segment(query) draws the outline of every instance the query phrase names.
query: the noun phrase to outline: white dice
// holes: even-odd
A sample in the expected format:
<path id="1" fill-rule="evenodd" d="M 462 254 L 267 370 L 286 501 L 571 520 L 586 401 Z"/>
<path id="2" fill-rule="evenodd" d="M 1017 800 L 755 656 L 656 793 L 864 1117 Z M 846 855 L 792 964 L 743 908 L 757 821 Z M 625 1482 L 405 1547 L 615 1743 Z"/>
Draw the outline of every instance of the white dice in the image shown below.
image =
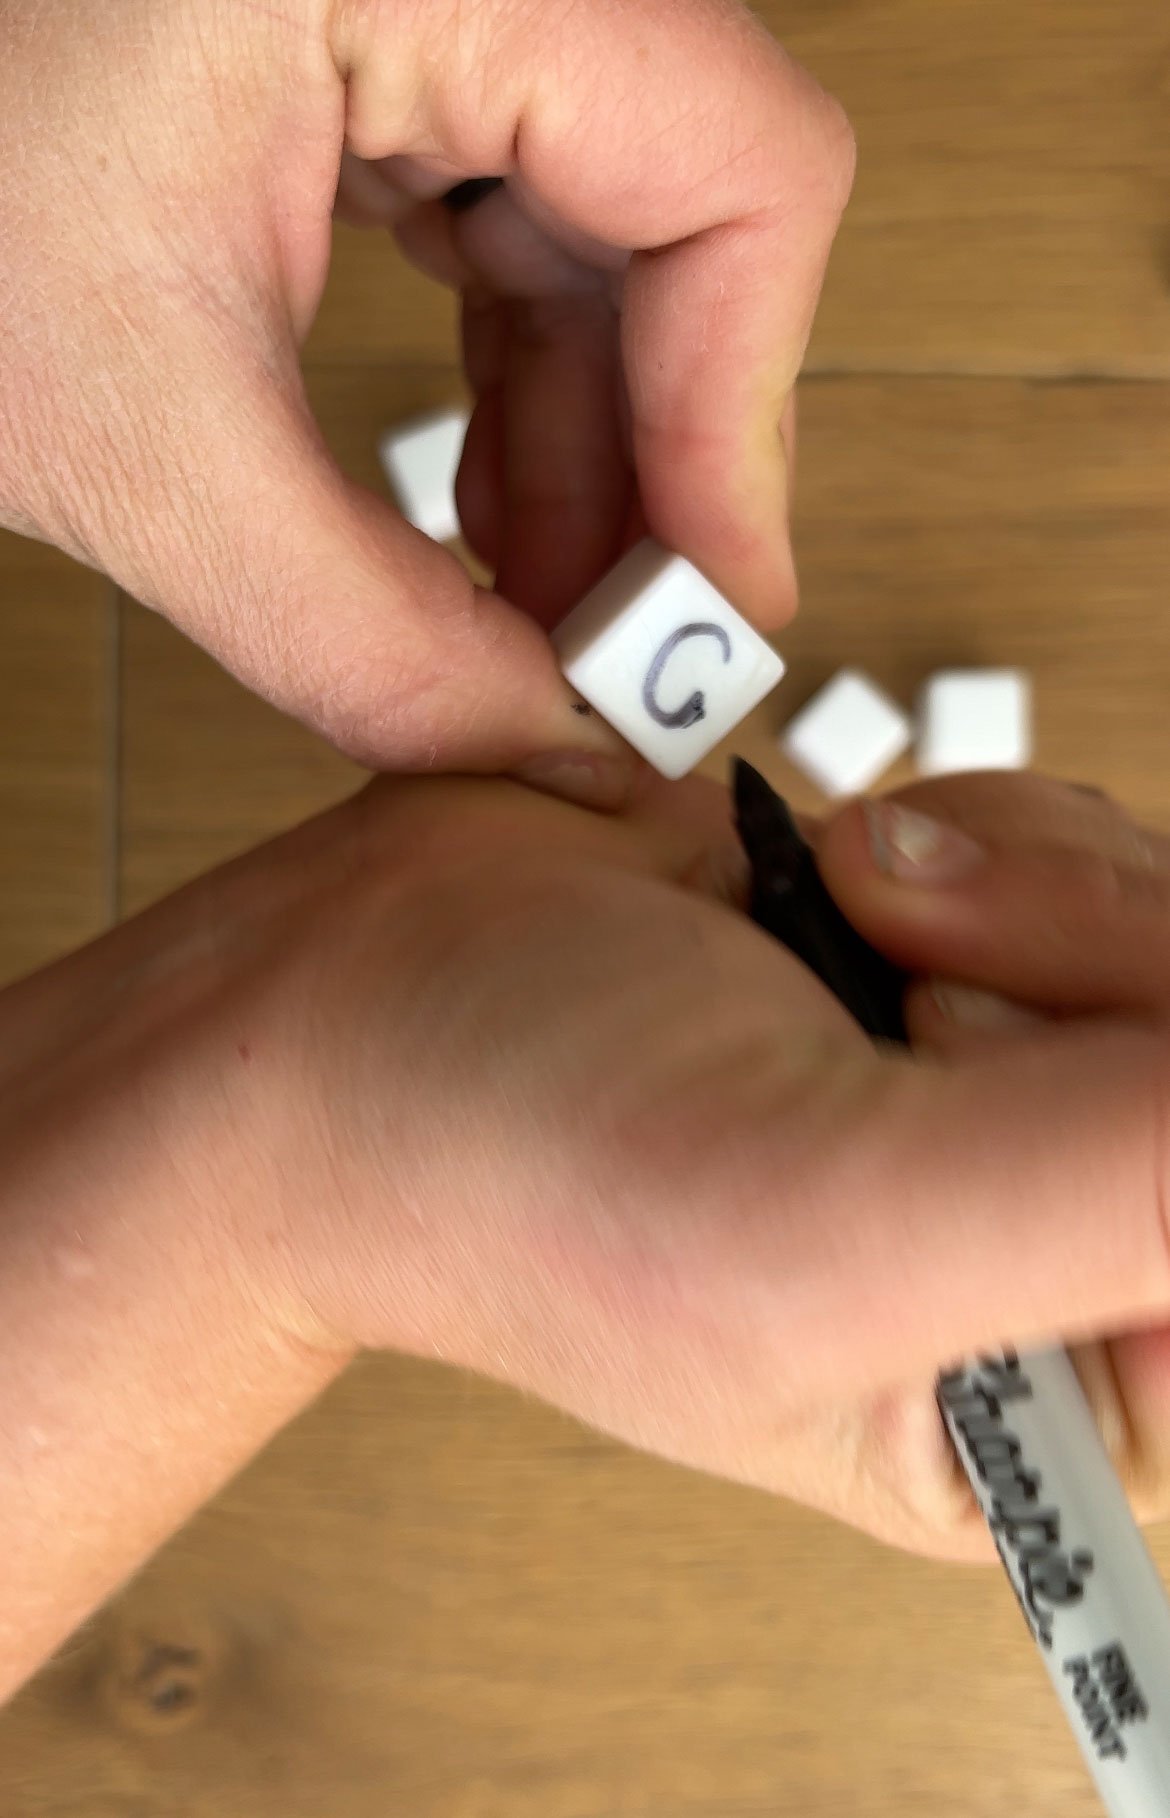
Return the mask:
<path id="1" fill-rule="evenodd" d="M 459 534 L 460 526 L 455 499 L 455 484 L 468 423 L 467 412 L 454 407 L 419 418 L 388 431 L 380 443 L 381 460 L 396 501 L 406 520 L 438 542 L 447 542 Z"/>
<path id="2" fill-rule="evenodd" d="M 692 565 L 648 539 L 635 546 L 566 617 L 552 635 L 563 673 L 579 694 L 664 776 L 677 779 L 691 770 L 775 685 L 785 672 L 782 660 Z"/>
<path id="3" fill-rule="evenodd" d="M 937 775 L 965 771 L 1026 768 L 1030 760 L 1032 747 L 1030 680 L 1023 671 L 1008 669 L 970 669 L 939 672 L 925 684 L 919 706 L 918 766 L 925 775 Z"/>
<path id="4" fill-rule="evenodd" d="M 857 670 L 843 670 L 815 695 L 787 727 L 780 742 L 785 755 L 829 797 L 834 798 L 864 792 L 909 746 L 913 734 L 908 716 L 871 681 Z"/>

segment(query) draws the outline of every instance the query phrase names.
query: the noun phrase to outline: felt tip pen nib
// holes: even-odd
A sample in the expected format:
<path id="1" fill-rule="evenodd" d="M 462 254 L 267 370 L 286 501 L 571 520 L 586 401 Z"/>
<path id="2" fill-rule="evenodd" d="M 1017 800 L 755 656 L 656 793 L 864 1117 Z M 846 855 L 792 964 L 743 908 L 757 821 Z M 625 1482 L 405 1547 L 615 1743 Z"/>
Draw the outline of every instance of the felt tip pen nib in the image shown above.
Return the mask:
<path id="1" fill-rule="evenodd" d="M 732 760 L 732 788 L 737 830 L 746 853 L 753 866 L 760 867 L 782 859 L 791 862 L 804 850 L 804 843 L 786 802 L 772 789 L 763 776 L 742 758 L 736 757 Z"/>
<path id="2" fill-rule="evenodd" d="M 768 810 L 776 798 L 774 793 L 762 775 L 741 757 L 732 758 L 732 781 L 734 801 L 737 815 L 741 815 L 762 809 Z"/>
<path id="3" fill-rule="evenodd" d="M 786 803 L 750 765 L 737 758 L 733 766 L 733 793 L 737 830 L 750 867 L 749 915 L 753 921 L 791 951 L 833 992 L 865 1031 L 878 1040 L 905 1041 L 902 1013 L 904 976 L 868 944 L 848 922 L 821 879 L 813 851 L 802 836 Z"/>

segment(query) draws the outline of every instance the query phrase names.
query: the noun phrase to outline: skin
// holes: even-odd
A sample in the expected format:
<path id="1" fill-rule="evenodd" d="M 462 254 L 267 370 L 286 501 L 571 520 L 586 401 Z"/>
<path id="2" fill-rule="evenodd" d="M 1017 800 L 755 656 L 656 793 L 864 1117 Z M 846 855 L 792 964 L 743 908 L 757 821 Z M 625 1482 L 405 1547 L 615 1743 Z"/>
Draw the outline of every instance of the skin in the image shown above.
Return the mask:
<path id="1" fill-rule="evenodd" d="M 1170 1007 L 1170 840 L 1138 825 L 1097 790 L 1057 786 L 1041 778 L 993 775 L 922 783 L 905 798 L 976 839 L 985 856 L 953 882 L 919 886 L 890 881 L 868 861 L 869 844 L 854 812 L 828 829 L 819 853 L 826 876 L 849 916 L 868 938 L 913 971 L 929 975 L 908 994 L 908 1023 L 918 1050 L 953 1062 L 991 1064 L 1011 1051 L 1087 1042 L 1089 1058 L 1114 1029 L 1165 1031 Z M 1123 1317 L 1107 1323 L 1116 1336 L 1073 1347 L 1073 1355 L 1103 1435 L 1139 1515 L 1153 1521 L 1170 1510 L 1170 1332 L 1165 1319 Z M 1166 1234 L 1166 1127 L 1155 1080 L 1134 1079 L 1135 1090 L 1152 1092 L 1150 1176 L 1141 1194 Z M 1106 1170 L 1097 1217 L 1124 1242 L 1118 1197 L 1129 1190 L 1121 1158 L 1101 1150 Z M 1057 1312 L 1049 1329 L 1061 1335 L 1078 1329 Z M 1124 1140 L 1122 1123 L 1100 1130 L 1106 1144 Z M 1065 1238 L 1074 1266 L 1083 1262 L 1072 1234 Z M 1028 1204 L 1023 1180 L 1014 1195 L 1017 1209 Z M 1101 1115 L 1087 1102 L 1084 1114 L 1098 1127 Z M 1070 1172 L 1085 1151 L 1078 1145 Z"/>
<path id="2" fill-rule="evenodd" d="M 725 0 L 572 0 L 534 12 L 528 1 L 292 0 L 275 7 L 211 0 L 44 0 L 0 15 L 0 349 L 0 523 L 57 544 L 156 607 L 248 684 L 374 768 L 526 771 L 577 797 L 614 805 L 631 785 L 630 757 L 598 720 L 577 717 L 543 634 L 643 526 L 696 562 L 762 629 L 781 625 L 796 605 L 785 509 L 786 451 L 781 429 L 852 172 L 852 141 L 840 110 L 745 11 Z M 307 406 L 297 358 L 326 283 L 334 202 L 352 218 L 395 233 L 409 255 L 462 291 L 466 372 L 477 403 L 459 490 L 469 537 L 499 575 L 497 592 L 475 588 L 457 559 L 407 527 L 385 500 L 348 481 L 329 457 Z M 433 199 L 462 178 L 503 175 L 507 188 L 465 216 L 451 217 Z"/>
<path id="3" fill-rule="evenodd" d="M 1109 807 L 1029 782 L 937 785 L 923 800 L 985 843 L 986 858 L 949 879 L 883 874 L 857 809 L 820 836 L 824 871 L 857 925 L 916 972 L 960 980 L 967 996 L 914 991 L 919 1061 L 872 1052 L 825 993 L 728 903 L 726 813 L 717 796 L 649 791 L 599 722 L 575 717 L 542 633 L 643 527 L 693 559 L 764 630 L 781 625 L 796 602 L 785 517 L 793 386 L 853 164 L 841 112 L 749 17 L 721 0 L 575 0 L 535 15 L 521 0 L 255 7 L 187 0 L 44 1 L 0 20 L 0 396 L 0 521 L 107 571 L 259 691 L 375 767 L 517 771 L 583 801 L 635 804 L 610 822 L 497 782 L 385 786 L 214 876 L 0 998 L 0 1526 L 8 1588 L 0 1614 L 0 1697 L 364 1344 L 446 1357 L 545 1396 L 633 1443 L 812 1502 L 898 1543 L 963 1557 L 983 1544 L 941 1438 L 928 1387 L 940 1361 L 1001 1337 L 1124 1335 L 1079 1352 L 1107 1437 L 1146 1513 L 1166 1502 L 1169 1275 L 1165 1222 L 1168 932 L 1166 851 Z M 332 465 L 308 412 L 296 358 L 325 284 L 334 201 L 462 291 L 466 373 L 476 402 L 459 492 L 468 539 L 498 575 L 490 593 Z M 507 191 L 454 220 L 433 199 L 464 176 L 502 174 Z"/>
<path id="4" fill-rule="evenodd" d="M 387 782 L 185 890 L 76 955 L 0 995 L 0 1528 L 10 1590 L 0 1611 L 0 1693 L 13 1689 L 85 1614 L 362 1347 L 389 1347 L 459 1363 L 543 1397 L 633 1444 L 809 1502 L 897 1544 L 952 1557 L 986 1557 L 986 1543 L 942 1438 L 929 1387 L 940 1365 L 984 1343 L 1077 1339 L 1108 1440 L 1145 1515 L 1166 1507 L 1170 1468 L 1170 1258 L 1166 1238 L 1170 872 L 1166 842 L 1139 833 L 1117 809 L 1066 787 L 1018 777 L 933 782 L 907 796 L 979 842 L 954 876 L 935 858 L 908 874 L 891 810 L 849 807 L 816 834 L 824 876 L 857 925 L 921 977 L 910 1002 L 917 1057 L 875 1051 L 808 973 L 743 918 L 722 791 L 648 785 L 626 814 L 606 818 L 501 781 Z M 965 986 L 945 1015 L 929 980 Z"/>

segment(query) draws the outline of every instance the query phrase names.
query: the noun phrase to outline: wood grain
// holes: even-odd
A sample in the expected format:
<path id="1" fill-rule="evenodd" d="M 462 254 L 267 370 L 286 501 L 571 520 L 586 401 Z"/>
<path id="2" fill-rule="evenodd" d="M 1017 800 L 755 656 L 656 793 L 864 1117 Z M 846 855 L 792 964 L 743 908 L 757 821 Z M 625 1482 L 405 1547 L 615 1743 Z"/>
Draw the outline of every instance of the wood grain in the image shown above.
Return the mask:
<path id="1" fill-rule="evenodd" d="M 634 1456 L 506 1393 L 412 1361 L 365 1359 L 176 1540 L 0 1718 L 0 1813 L 5 1818 L 768 1818 L 995 1818 L 1010 1804 L 1045 1818 L 1090 1818 L 1098 1809 L 999 1577 L 947 1570 L 886 1553 L 813 1515 Z M 830 277 L 802 404 L 799 534 L 805 609 L 783 640 L 790 678 L 735 742 L 806 804 L 814 799 L 776 756 L 776 727 L 843 661 L 861 665 L 905 701 L 939 663 L 1023 662 L 1036 677 L 1041 765 L 1108 786 L 1140 813 L 1170 826 L 1170 388 L 1160 383 L 1070 383 L 1077 374 L 1170 379 L 1170 16 L 1161 0 L 768 0 L 763 14 L 849 107 L 861 141 L 859 184 Z M 7 538 L 0 556 L 0 974 L 33 964 L 100 926 L 114 862 L 122 908 L 131 909 L 349 790 L 358 773 L 244 692 L 156 619 L 123 602 L 121 777 L 114 768 L 102 586 L 52 555 Z M 310 346 L 310 395 L 346 469 L 377 487 L 376 436 L 385 423 L 455 394 L 452 302 L 399 264 L 387 237 L 340 232 L 328 295 Z M 118 785 L 120 850 L 104 804 Z M 1170 1531 L 1156 1549 L 1170 1572 Z"/>
<path id="2" fill-rule="evenodd" d="M 0 1721 L 0 1787 L 5 1818 L 604 1818 L 906 1818 L 994 1818 L 1016 1803 L 1038 1818 L 1096 1818 L 1096 1808 L 1007 1588 L 995 1572 L 945 1570 L 887 1552 L 795 1509 L 613 1448 L 555 1415 L 463 1378 L 418 1365 L 371 1359 L 362 1363 L 181 1536 Z"/>
<path id="3" fill-rule="evenodd" d="M 819 319 L 812 360 L 820 367 L 981 373 L 1167 375 L 1170 371 L 1170 241 L 1165 182 L 1170 174 L 1170 16 L 1157 0 L 1036 0 L 1024 7 L 1000 0 L 855 0 L 825 7 L 816 0 L 769 0 L 764 16 L 848 108 L 859 138 L 858 180 Z"/>
<path id="4" fill-rule="evenodd" d="M 1021 665 L 1034 677 L 1038 769 L 1105 787 L 1151 824 L 1170 825 L 1170 406 L 1170 386 L 845 378 L 809 382 L 801 392 L 800 503 L 795 523 L 804 597 L 800 616 L 780 642 L 791 665 L 785 681 L 733 741 L 802 805 L 816 806 L 815 791 L 779 759 L 774 742 L 778 728 L 847 660 L 871 674 L 908 708 L 934 669 L 970 665 Z M 911 777 L 909 760 L 890 779 Z"/>
<path id="5" fill-rule="evenodd" d="M 95 934 L 107 919 L 110 903 L 108 841 L 113 824 L 109 760 L 113 747 L 113 697 L 110 655 L 113 591 L 108 583 L 42 546 L 0 533 L 0 984 L 40 965 Z"/>
<path id="6" fill-rule="evenodd" d="M 856 190 L 836 249 L 809 357 L 813 370 L 1170 376 L 1170 10 L 1156 0 L 793 0 L 765 0 L 757 9 L 776 34 L 846 105 L 858 136 L 859 162 Z M 344 362 L 391 357 L 450 358 L 455 345 L 451 302 L 400 267 L 387 237 L 339 232 L 333 274 L 310 346 L 312 359 Z"/>

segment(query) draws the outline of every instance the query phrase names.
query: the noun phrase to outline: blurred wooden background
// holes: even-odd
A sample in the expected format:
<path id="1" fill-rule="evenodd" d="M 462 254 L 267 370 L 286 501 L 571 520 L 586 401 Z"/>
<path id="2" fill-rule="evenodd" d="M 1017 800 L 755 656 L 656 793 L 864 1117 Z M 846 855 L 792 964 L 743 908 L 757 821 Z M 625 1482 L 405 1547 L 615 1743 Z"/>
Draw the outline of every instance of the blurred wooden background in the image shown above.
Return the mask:
<path id="1" fill-rule="evenodd" d="M 819 1818 L 996 1818 L 1006 1805 L 1046 1818 L 1087 1818 L 1098 1810 L 1004 1586 L 995 1575 L 950 1571 L 894 1556 L 802 1512 L 638 1458 L 502 1393 L 421 1365 L 371 1358 L 280 1439 L 0 1717 L 0 1818 Z M 1170 826 L 1170 18 L 1157 0 L 768 0 L 769 21 L 850 108 L 862 161 L 803 386 L 799 518 L 804 614 L 785 643 L 791 674 L 750 735 L 751 752 L 789 783 L 772 751 L 774 728 L 843 660 L 858 663 L 906 699 L 937 662 L 1023 662 L 1036 676 L 1041 766 L 1107 786 L 1148 816 Z M 353 770 L 238 689 L 164 626 L 52 553 L 8 538 L 0 555 L 0 975 L 37 965 L 199 870 L 348 790 Z M 388 421 L 456 393 L 452 312 L 381 243 L 344 232 L 306 366 L 321 421 L 343 464 L 376 485 L 375 438 Z M 1170 1572 L 1170 1533 L 1155 1542 Z"/>

